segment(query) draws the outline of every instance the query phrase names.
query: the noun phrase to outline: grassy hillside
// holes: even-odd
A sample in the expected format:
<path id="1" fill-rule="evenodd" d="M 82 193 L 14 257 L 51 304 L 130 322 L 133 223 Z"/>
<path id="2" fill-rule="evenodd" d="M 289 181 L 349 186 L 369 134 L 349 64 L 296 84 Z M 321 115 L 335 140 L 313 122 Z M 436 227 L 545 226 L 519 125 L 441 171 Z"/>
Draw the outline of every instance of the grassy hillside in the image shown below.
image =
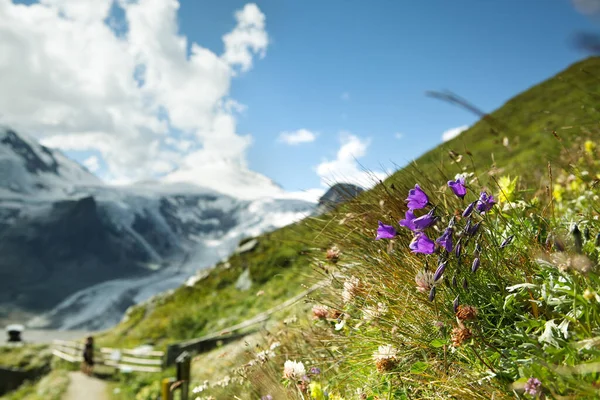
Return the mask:
<path id="1" fill-rule="evenodd" d="M 596 108 L 600 95 L 600 58 L 594 57 L 575 64 L 556 76 L 522 93 L 454 139 L 437 147 L 418 158 L 415 164 L 398 171 L 383 183 L 389 188 L 401 182 L 409 175 L 423 175 L 430 179 L 441 174 L 446 179 L 468 167 L 481 173 L 497 167 L 499 173 L 520 175 L 522 183 L 533 182 L 538 184 L 546 179 L 546 161 L 557 161 L 562 148 L 570 146 L 575 137 L 599 137 L 600 110 Z M 322 229 L 335 229 L 327 215 L 317 219 L 306 220 L 260 237 L 258 247 L 251 252 L 233 255 L 226 263 L 220 264 L 205 278 L 192 287 L 183 286 L 153 303 L 136 307 L 126 322 L 120 324 L 101 339 L 104 343 L 118 345 L 131 345 L 149 341 L 161 346 L 169 342 L 197 337 L 237 323 L 271 307 L 302 290 L 301 283 L 311 274 L 309 253 L 322 255 L 332 244 L 329 235 L 320 235 Z M 235 282 L 246 267 L 254 284 L 248 292 L 235 289 Z M 359 201 L 378 195 L 383 188 L 376 188 L 370 192 L 366 192 Z M 399 211 L 391 217 L 398 219 L 403 214 Z M 483 173 L 480 177 L 485 185 L 487 175 Z M 462 162 L 455 162 L 462 155 Z"/>
<path id="2" fill-rule="evenodd" d="M 169 343 L 198 337 L 246 320 L 282 302 L 323 277 L 322 271 L 313 267 L 319 262 L 327 263 L 325 253 L 334 245 L 370 242 L 375 235 L 377 218 L 392 225 L 404 216 L 406 191 L 416 180 L 440 195 L 445 189 L 445 181 L 460 172 L 473 172 L 478 186 L 497 188 L 494 179 L 502 175 L 520 176 L 520 188 L 531 192 L 544 191 L 550 180 L 547 169 L 548 161 L 556 171 L 559 165 L 570 162 L 564 151 L 588 138 L 599 138 L 600 111 L 594 107 L 600 95 L 600 58 L 590 58 L 574 65 L 550 79 L 513 98 L 499 109 L 488 115 L 458 137 L 431 150 L 417 159 L 415 163 L 396 172 L 384 182 L 343 207 L 334 214 L 308 219 L 258 238 L 258 246 L 252 251 L 234 255 L 228 260 L 217 265 L 192 287 L 183 286 L 148 303 L 134 307 L 126 320 L 99 338 L 100 343 L 113 346 L 132 346 L 144 343 L 151 343 L 163 348 Z M 247 269 L 253 284 L 249 290 L 244 291 L 236 289 L 236 281 Z M 149 384 L 157 379 L 143 378 Z"/>

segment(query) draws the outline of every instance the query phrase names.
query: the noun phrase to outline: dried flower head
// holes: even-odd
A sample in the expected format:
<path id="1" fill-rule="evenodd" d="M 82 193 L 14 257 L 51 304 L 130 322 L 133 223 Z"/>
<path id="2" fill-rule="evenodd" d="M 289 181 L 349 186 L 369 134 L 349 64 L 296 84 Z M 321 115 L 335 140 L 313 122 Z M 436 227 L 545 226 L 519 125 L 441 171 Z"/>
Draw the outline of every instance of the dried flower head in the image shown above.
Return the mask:
<path id="1" fill-rule="evenodd" d="M 335 263 L 339 260 L 339 257 L 341 253 L 340 249 L 338 247 L 334 245 L 329 249 L 327 250 L 326 257 L 330 262 Z"/>
<path id="2" fill-rule="evenodd" d="M 458 347 L 468 340 L 472 337 L 472 333 L 470 329 L 464 326 L 461 326 L 453 328 L 452 332 L 451 337 L 452 342 L 455 347 Z"/>
<path id="3" fill-rule="evenodd" d="M 300 362 L 290 360 L 286 360 L 284 364 L 284 368 L 283 377 L 290 380 L 298 381 L 302 379 L 302 377 L 306 375 L 306 370 L 304 364 Z"/>
<path id="4" fill-rule="evenodd" d="M 349 277 L 344 283 L 344 288 L 342 294 L 343 302 L 347 303 L 353 300 L 355 297 L 363 292 L 363 286 L 358 278 L 354 276 Z"/>
<path id="5" fill-rule="evenodd" d="M 338 319 L 342 314 L 342 312 L 341 311 L 336 309 L 330 308 L 329 311 L 329 318 L 334 319 Z"/>
<path id="6" fill-rule="evenodd" d="M 378 350 L 374 352 L 373 357 L 376 363 L 377 370 L 381 373 L 388 372 L 394 369 L 397 365 L 397 354 L 398 350 L 391 345 L 383 345 L 378 347 Z"/>
<path id="7" fill-rule="evenodd" d="M 468 305 L 459 305 L 457 310 L 456 312 L 456 316 L 460 321 L 472 320 L 476 319 L 477 315 L 477 310 L 475 307 Z"/>
<path id="8" fill-rule="evenodd" d="M 378 302 L 377 306 L 366 306 L 363 310 L 363 319 L 370 321 L 378 318 L 387 313 L 389 310 L 386 304 L 382 303 L 383 302 Z"/>
<path id="9" fill-rule="evenodd" d="M 329 313 L 329 307 L 328 307 L 324 305 L 316 305 L 312 308 L 313 318 L 316 319 L 325 319 L 328 317 Z"/>

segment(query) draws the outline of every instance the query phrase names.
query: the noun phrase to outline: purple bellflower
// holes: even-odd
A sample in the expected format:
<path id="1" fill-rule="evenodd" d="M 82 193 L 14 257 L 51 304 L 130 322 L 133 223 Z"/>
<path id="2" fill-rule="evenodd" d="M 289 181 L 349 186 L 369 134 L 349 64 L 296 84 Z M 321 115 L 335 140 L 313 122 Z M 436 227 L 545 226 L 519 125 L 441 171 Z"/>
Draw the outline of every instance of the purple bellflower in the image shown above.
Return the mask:
<path id="1" fill-rule="evenodd" d="M 492 194 L 488 196 L 486 192 L 481 192 L 480 197 L 477 203 L 477 210 L 481 213 L 487 212 L 492 209 L 493 205 L 496 204 L 496 203 Z"/>
<path id="2" fill-rule="evenodd" d="M 448 185 L 457 197 L 461 198 L 462 199 L 465 197 L 467 190 L 465 186 L 465 181 L 464 177 L 460 177 L 454 181 L 448 181 Z"/>
<path id="3" fill-rule="evenodd" d="M 391 239 L 395 237 L 397 233 L 394 227 L 390 225 L 386 225 L 384 224 L 380 221 L 378 221 L 379 226 L 377 230 L 377 235 L 375 240 L 386 239 Z"/>
<path id="4" fill-rule="evenodd" d="M 472 212 L 477 202 L 477 201 L 470 203 L 465 209 L 462 214 L 463 217 L 468 217 Z"/>
<path id="5" fill-rule="evenodd" d="M 429 239 L 425 233 L 419 232 L 414 238 L 410 244 L 409 247 L 414 253 L 431 254 L 435 251 L 435 243 L 430 239 Z"/>
<path id="6" fill-rule="evenodd" d="M 416 218 L 412 210 L 408 210 L 405 214 L 405 219 L 399 221 L 399 225 L 405 227 L 414 232 L 416 229 L 414 222 Z"/>
<path id="7" fill-rule="evenodd" d="M 452 234 L 452 230 L 451 228 L 447 228 L 442 235 L 442 236 L 437 239 L 436 242 L 437 243 L 444 248 L 447 252 L 451 252 L 453 248 Z"/>
<path id="8" fill-rule="evenodd" d="M 440 263 L 434 274 L 433 280 L 436 282 L 441 278 L 445 271 L 447 264 L 447 263 L 445 260 L 444 262 Z"/>
<path id="9" fill-rule="evenodd" d="M 415 228 L 415 230 L 421 231 L 429 227 L 434 224 L 437 220 L 438 219 L 434 214 L 434 209 L 433 209 L 426 214 L 420 217 L 413 219 L 412 222 Z"/>
<path id="10" fill-rule="evenodd" d="M 413 189 L 409 190 L 408 196 L 406 200 L 408 203 L 408 207 L 410 210 L 421 209 L 425 207 L 429 202 L 428 197 L 417 183 Z"/>

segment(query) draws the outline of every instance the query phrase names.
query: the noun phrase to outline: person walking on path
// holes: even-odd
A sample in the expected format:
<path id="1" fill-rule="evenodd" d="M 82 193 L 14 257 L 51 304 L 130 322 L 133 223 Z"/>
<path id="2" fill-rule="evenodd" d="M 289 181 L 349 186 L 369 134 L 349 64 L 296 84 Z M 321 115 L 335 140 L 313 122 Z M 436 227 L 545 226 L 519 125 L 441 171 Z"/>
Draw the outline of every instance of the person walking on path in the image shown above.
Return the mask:
<path id="1" fill-rule="evenodd" d="M 89 336 L 86 341 L 86 343 L 83 352 L 83 357 L 82 372 L 89 376 L 92 376 L 94 364 L 94 341 L 92 336 Z"/>

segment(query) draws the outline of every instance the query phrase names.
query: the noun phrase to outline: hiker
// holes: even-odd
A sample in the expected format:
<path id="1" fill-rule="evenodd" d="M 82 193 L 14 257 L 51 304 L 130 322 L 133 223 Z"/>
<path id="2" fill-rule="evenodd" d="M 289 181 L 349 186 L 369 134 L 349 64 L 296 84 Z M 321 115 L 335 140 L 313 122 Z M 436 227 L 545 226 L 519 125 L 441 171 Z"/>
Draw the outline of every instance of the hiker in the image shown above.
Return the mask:
<path id="1" fill-rule="evenodd" d="M 94 360 L 93 361 L 94 356 L 94 352 L 93 337 L 91 336 L 87 338 L 85 346 L 83 352 L 83 356 L 82 371 L 89 376 L 91 376 L 93 372 Z"/>

